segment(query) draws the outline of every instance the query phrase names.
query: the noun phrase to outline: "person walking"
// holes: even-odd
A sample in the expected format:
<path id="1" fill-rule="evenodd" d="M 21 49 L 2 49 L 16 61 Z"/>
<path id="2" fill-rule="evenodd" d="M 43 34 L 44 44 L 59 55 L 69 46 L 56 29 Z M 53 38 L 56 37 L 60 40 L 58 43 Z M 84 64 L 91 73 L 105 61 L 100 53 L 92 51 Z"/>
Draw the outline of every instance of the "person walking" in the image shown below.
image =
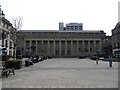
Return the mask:
<path id="1" fill-rule="evenodd" d="M 109 67 L 112 67 L 112 56 L 110 56 L 108 57 L 109 61 Z"/>
<path id="2" fill-rule="evenodd" d="M 97 56 L 96 58 L 96 64 L 98 64 L 98 60 L 99 60 Z"/>

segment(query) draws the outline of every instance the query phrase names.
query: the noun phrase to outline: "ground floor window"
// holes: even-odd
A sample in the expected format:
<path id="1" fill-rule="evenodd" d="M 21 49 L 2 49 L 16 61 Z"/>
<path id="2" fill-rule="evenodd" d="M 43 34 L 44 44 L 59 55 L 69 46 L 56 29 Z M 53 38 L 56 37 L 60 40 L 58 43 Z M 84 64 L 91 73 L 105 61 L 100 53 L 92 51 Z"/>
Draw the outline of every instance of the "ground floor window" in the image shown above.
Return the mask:
<path id="1" fill-rule="evenodd" d="M 116 51 L 115 52 L 115 56 L 120 58 L 120 50 Z"/>

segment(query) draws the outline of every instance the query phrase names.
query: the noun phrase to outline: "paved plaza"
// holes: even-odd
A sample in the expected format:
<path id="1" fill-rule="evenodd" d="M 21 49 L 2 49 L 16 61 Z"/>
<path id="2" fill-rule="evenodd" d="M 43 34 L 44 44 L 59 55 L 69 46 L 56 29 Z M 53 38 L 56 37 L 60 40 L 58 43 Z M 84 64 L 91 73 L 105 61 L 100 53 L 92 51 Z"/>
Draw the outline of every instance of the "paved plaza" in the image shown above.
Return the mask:
<path id="1" fill-rule="evenodd" d="M 55 58 L 51 59 L 48 59 L 38 63 L 34 64 L 34 66 L 27 67 L 23 67 L 22 69 L 14 71 L 16 72 L 16 75 L 12 75 L 12 74 L 7 78 L 3 78 L 2 81 L 2 87 L 5 88 L 118 88 L 118 64 L 117 62 L 113 62 L 113 67 L 109 67 L 108 62 L 101 61 L 100 60 L 98 66 L 95 62 L 95 61 L 88 59 L 69 58 Z"/>

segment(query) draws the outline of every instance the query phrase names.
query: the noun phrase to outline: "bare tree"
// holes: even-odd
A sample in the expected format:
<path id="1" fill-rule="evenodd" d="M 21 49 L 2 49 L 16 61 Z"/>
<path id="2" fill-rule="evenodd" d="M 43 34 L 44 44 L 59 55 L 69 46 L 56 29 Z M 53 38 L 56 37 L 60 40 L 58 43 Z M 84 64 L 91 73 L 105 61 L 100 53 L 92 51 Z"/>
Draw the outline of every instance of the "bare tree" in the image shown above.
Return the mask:
<path id="1" fill-rule="evenodd" d="M 12 23 L 14 28 L 18 31 L 20 28 L 21 30 L 22 24 L 22 19 L 24 18 L 22 18 L 18 16 L 19 17 L 14 18 L 13 17 L 11 21 Z M 17 54 L 16 49 L 16 33 L 15 31 L 14 40 L 14 58 L 16 58 L 16 52 Z"/>
<path id="2" fill-rule="evenodd" d="M 12 23 L 14 28 L 17 30 L 21 29 L 22 27 L 23 21 L 22 23 L 23 17 L 19 17 L 19 16 L 15 18 L 12 18 Z"/>

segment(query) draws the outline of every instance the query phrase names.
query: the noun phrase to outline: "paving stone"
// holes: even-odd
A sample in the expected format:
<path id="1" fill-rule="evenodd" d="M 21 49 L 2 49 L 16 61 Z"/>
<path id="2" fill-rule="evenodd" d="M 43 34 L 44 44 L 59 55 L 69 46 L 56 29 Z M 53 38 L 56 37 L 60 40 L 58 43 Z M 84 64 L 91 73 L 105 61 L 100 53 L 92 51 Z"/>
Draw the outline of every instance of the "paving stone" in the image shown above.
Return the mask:
<path id="1" fill-rule="evenodd" d="M 98 66 L 95 61 L 88 59 L 68 58 L 55 58 L 51 59 L 48 59 L 44 61 L 35 64 L 35 65 L 28 67 L 23 67 L 22 69 L 18 70 L 16 70 L 16 75 L 11 75 L 7 78 L 4 78 L 2 81 L 2 87 L 5 88 L 117 88 L 118 86 L 118 64 L 117 62 L 113 62 L 113 67 L 110 68 L 108 64 L 108 62 L 99 61 L 99 62 Z"/>

